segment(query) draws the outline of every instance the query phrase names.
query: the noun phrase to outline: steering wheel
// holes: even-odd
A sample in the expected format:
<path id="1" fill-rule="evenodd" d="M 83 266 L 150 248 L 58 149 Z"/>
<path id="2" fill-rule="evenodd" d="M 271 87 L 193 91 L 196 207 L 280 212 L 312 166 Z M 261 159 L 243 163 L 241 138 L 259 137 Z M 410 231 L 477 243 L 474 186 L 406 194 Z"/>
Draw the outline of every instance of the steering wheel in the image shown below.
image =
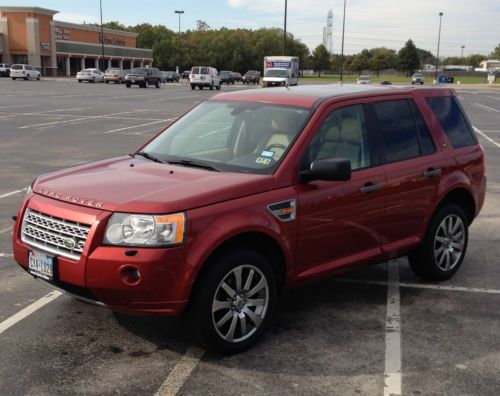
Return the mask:
<path id="1" fill-rule="evenodd" d="M 274 144 L 271 144 L 265 148 L 266 151 L 270 151 L 274 148 L 278 148 L 283 150 L 284 152 L 287 148 L 288 147 L 282 144 L 276 143 L 272 143 Z"/>

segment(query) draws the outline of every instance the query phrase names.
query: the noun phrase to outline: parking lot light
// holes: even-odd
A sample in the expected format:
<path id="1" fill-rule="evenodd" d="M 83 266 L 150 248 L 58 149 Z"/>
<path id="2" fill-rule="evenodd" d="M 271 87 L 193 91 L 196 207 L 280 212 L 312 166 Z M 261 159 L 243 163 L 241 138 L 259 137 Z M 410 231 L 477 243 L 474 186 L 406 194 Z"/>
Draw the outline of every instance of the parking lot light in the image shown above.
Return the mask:
<path id="1" fill-rule="evenodd" d="M 181 41 L 181 14 L 185 13 L 184 12 L 183 10 L 175 10 L 175 13 L 178 14 L 179 18 L 179 22 L 178 27 L 179 25 L 178 32 L 179 36 L 178 37 L 178 60 L 177 73 L 179 73 L 181 65 Z"/>
<path id="2" fill-rule="evenodd" d="M 437 50 L 436 65 L 435 76 L 436 84 L 438 81 L 438 75 L 439 59 L 440 41 L 441 28 L 441 24 L 442 20 L 443 12 L 440 12 L 439 15 L 440 19 L 439 23 L 438 42 Z"/>

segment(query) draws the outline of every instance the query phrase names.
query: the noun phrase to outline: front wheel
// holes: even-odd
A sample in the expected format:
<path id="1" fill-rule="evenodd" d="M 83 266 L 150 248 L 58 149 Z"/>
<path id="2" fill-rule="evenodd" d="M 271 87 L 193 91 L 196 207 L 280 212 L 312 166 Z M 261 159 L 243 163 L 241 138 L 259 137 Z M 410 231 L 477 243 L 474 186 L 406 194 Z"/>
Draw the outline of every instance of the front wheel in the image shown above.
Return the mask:
<path id="1" fill-rule="evenodd" d="M 157 81 L 155 85 L 157 87 L 155 88 L 160 88 L 160 81 Z"/>
<path id="2" fill-rule="evenodd" d="M 222 255 L 214 262 L 209 271 L 204 274 L 193 301 L 193 305 L 190 309 L 191 319 L 198 339 L 207 347 L 221 353 L 237 353 L 245 350 L 252 346 L 262 335 L 270 321 L 273 313 L 276 297 L 276 277 L 268 261 L 260 254 L 251 250 L 235 250 Z"/>
<path id="3" fill-rule="evenodd" d="M 195 85 L 191 84 L 191 89 L 194 90 L 195 90 Z"/>
<path id="4" fill-rule="evenodd" d="M 443 207 L 436 212 L 431 221 L 425 236 L 423 244 L 408 256 L 410 266 L 415 274 L 427 280 L 436 281 L 442 281 L 451 278 L 459 268 L 463 261 L 466 252 L 468 241 L 468 223 L 467 218 L 462 208 L 454 204 L 450 204 Z"/>

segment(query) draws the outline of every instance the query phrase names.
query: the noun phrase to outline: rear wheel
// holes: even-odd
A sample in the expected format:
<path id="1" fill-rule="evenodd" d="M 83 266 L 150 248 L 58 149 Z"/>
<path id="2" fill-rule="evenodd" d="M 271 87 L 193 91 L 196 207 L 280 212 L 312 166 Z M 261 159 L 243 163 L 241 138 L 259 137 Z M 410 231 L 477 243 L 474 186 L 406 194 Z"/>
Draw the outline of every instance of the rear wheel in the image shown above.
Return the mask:
<path id="1" fill-rule="evenodd" d="M 28 74 L 25 78 L 24 76 L 24 80 L 28 81 L 29 80 L 29 76 Z"/>
<path id="2" fill-rule="evenodd" d="M 126 83 L 126 87 L 129 88 L 131 87 L 131 84 L 130 83 Z"/>
<path id="3" fill-rule="evenodd" d="M 430 223 L 422 245 L 408 256 L 410 265 L 415 274 L 425 279 L 435 281 L 442 281 L 451 278 L 459 268 L 463 261 L 466 252 L 468 241 L 468 223 L 467 218 L 462 208 L 454 204 L 449 204 L 438 210 L 433 217 Z"/>
<path id="4" fill-rule="evenodd" d="M 220 90 L 221 88 L 221 83 L 220 83 L 216 86 L 216 90 Z"/>
<path id="5" fill-rule="evenodd" d="M 194 90 L 195 90 L 195 85 L 191 84 L 191 89 Z"/>
<path id="6" fill-rule="evenodd" d="M 109 80 L 105 80 L 105 84 L 108 84 L 109 82 Z"/>
<path id="7" fill-rule="evenodd" d="M 16 80 L 16 77 L 12 77 L 12 80 Z"/>
<path id="8" fill-rule="evenodd" d="M 159 80 L 155 82 L 157 83 L 155 84 L 156 88 L 160 88 L 160 81 Z"/>
<path id="9" fill-rule="evenodd" d="M 268 261 L 257 252 L 250 250 L 236 250 L 227 252 L 219 257 L 209 271 L 204 274 L 189 311 L 197 338 L 206 346 L 218 352 L 227 353 L 236 353 L 248 349 L 258 340 L 270 322 L 273 313 L 276 297 L 276 277 Z"/>
<path id="10" fill-rule="evenodd" d="M 213 82 L 212 82 L 210 86 L 210 90 L 213 90 L 214 87 Z"/>

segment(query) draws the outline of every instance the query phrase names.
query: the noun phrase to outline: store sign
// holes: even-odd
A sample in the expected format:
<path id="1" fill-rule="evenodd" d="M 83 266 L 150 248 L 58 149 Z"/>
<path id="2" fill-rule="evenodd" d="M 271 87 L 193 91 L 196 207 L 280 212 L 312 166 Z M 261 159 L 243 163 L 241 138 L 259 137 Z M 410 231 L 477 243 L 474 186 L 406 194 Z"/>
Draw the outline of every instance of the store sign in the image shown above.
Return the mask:
<path id="1" fill-rule="evenodd" d="M 104 44 L 108 45 L 125 46 L 126 46 L 126 43 L 124 39 L 112 37 L 107 37 L 105 34 L 104 36 Z M 103 35 L 101 34 L 99 34 L 99 43 L 102 43 L 103 41 Z"/>
<path id="2" fill-rule="evenodd" d="M 50 43 L 48 42 L 40 42 L 40 47 L 42 51 L 49 51 L 50 49 Z"/>
<path id="3" fill-rule="evenodd" d="M 55 29 L 55 38 L 61 40 L 70 40 L 70 29 L 56 26 Z"/>

